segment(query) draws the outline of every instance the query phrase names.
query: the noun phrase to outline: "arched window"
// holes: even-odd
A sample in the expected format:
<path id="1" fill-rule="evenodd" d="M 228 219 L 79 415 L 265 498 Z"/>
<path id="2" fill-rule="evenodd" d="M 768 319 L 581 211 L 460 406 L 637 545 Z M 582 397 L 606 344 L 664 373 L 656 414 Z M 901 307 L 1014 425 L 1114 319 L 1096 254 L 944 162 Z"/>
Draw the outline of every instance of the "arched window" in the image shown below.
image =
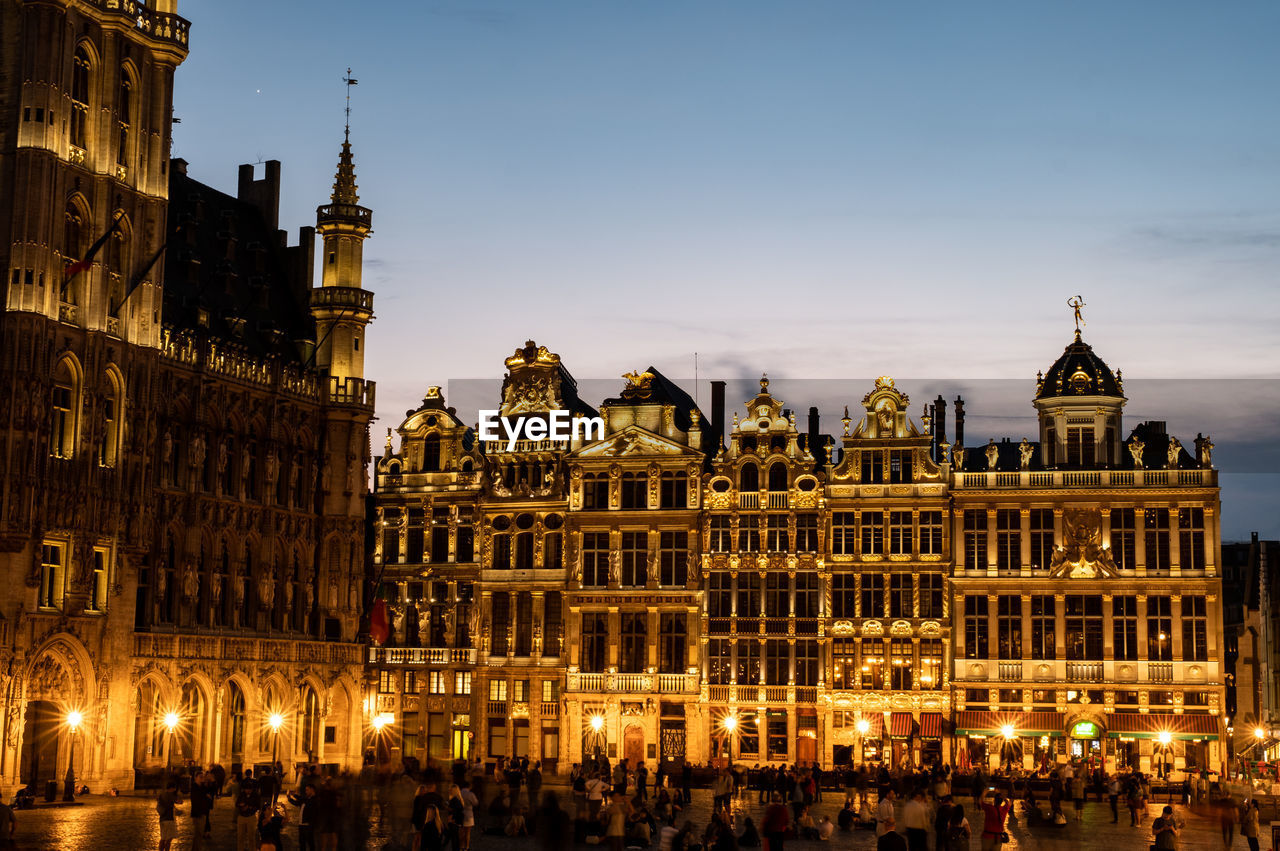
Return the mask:
<path id="1" fill-rule="evenodd" d="M 83 44 L 77 46 L 74 54 L 71 93 L 71 109 L 70 144 L 82 150 L 87 148 L 90 87 L 90 76 L 92 69 L 92 62 L 89 53 Z"/>
<path id="2" fill-rule="evenodd" d="M 118 138 L 117 163 L 121 165 L 128 165 L 128 149 L 133 121 L 132 97 L 134 86 L 133 76 L 129 67 L 126 65 L 121 67 L 119 95 L 117 100 Z"/>
<path id="3" fill-rule="evenodd" d="M 427 472 L 435 472 L 441 470 L 441 442 L 438 435 L 432 434 L 427 437 L 424 442 L 423 470 Z"/>
<path id="4" fill-rule="evenodd" d="M 768 490 L 772 492 L 786 491 L 788 488 L 788 475 L 785 462 L 777 461 L 770 465 L 768 472 Z"/>
<path id="5" fill-rule="evenodd" d="M 204 763 L 203 752 L 207 736 L 206 702 L 203 694 L 195 682 L 189 681 L 183 686 L 181 704 L 179 712 L 182 722 L 175 730 L 179 758 L 197 763 Z"/>
<path id="6" fill-rule="evenodd" d="M 131 229 L 127 216 L 117 212 L 121 219 L 106 245 L 107 285 L 107 306 L 109 315 L 116 316 L 124 298 L 125 282 L 131 268 L 130 248 L 132 241 Z"/>
<path id="7" fill-rule="evenodd" d="M 282 730 L 273 729 L 272 720 L 278 714 L 282 714 L 283 710 L 275 686 L 270 684 L 265 690 L 261 712 L 261 722 L 259 742 L 259 750 L 264 753 L 271 753 L 274 745 L 278 745 L 276 738 Z"/>
<path id="8" fill-rule="evenodd" d="M 162 707 L 160 690 L 154 680 L 148 679 L 139 684 L 137 692 L 137 713 L 135 717 L 134 756 L 134 767 L 140 767 L 161 762 L 164 755 L 164 728 L 162 723 L 164 712 Z"/>
<path id="9" fill-rule="evenodd" d="M 759 492 L 759 467 L 754 463 L 747 463 L 741 468 L 740 475 L 739 490 L 745 492 Z"/>
<path id="10" fill-rule="evenodd" d="M 73 456 L 76 443 L 78 401 L 80 397 L 80 380 L 78 367 L 72 357 L 64 357 L 59 362 L 55 371 L 51 402 L 50 443 L 50 454 L 55 457 L 67 459 Z"/>
<path id="11" fill-rule="evenodd" d="M 246 704 L 243 690 L 233 681 L 228 684 L 229 706 L 227 737 L 231 754 L 235 762 L 243 754 L 246 723 Z"/>
<path id="12" fill-rule="evenodd" d="M 119 456 L 122 429 L 121 424 L 123 412 L 123 382 L 118 372 L 114 369 L 109 369 L 107 375 L 107 383 L 103 403 L 103 417 L 104 425 L 98 460 L 100 467 L 115 467 Z"/>
<path id="13" fill-rule="evenodd" d="M 302 707 L 301 742 L 301 749 L 308 754 L 309 761 L 313 760 L 319 749 L 321 724 L 320 706 L 318 696 L 313 688 L 308 686 L 305 690 Z"/>

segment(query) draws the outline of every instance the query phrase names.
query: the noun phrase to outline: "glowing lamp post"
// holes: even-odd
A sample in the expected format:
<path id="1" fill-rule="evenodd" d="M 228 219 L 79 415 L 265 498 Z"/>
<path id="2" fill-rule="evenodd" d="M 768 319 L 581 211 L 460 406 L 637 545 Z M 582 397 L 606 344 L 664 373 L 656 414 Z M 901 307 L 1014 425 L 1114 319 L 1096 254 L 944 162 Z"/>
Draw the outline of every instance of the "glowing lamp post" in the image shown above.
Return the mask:
<path id="1" fill-rule="evenodd" d="M 180 722 L 180 717 L 175 711 L 168 711 L 162 718 L 163 725 L 166 729 L 166 770 L 171 774 L 172 766 L 172 757 L 173 735 L 175 729 Z"/>
<path id="2" fill-rule="evenodd" d="M 865 760 L 864 740 L 870 729 L 870 723 L 868 719 L 864 718 L 860 718 L 856 721 L 855 728 L 857 733 L 858 745 L 858 760 L 861 765 Z"/>
<path id="3" fill-rule="evenodd" d="M 79 711 L 73 710 L 67 713 L 66 720 L 70 735 L 68 767 L 65 777 L 63 801 L 70 802 L 74 800 L 75 788 L 75 778 L 74 769 L 76 734 L 83 720 L 83 715 Z"/>
<path id="4" fill-rule="evenodd" d="M 721 724 L 728 740 L 728 760 L 730 765 L 732 765 L 733 759 L 733 746 L 735 734 L 738 728 L 739 720 L 735 714 L 729 714 L 722 719 Z"/>
<path id="5" fill-rule="evenodd" d="M 278 761 L 278 748 L 279 732 L 284 722 L 283 715 L 278 712 L 274 712 L 269 715 L 268 723 L 273 733 L 273 771 L 275 763 Z"/>
<path id="6" fill-rule="evenodd" d="M 1166 775 L 1167 756 L 1169 752 L 1172 740 L 1172 733 L 1167 730 L 1163 730 L 1158 733 L 1157 740 L 1160 746 L 1161 753 L 1160 766 L 1160 772 L 1159 776 L 1163 779 Z"/>
<path id="7" fill-rule="evenodd" d="M 1003 724 L 1000 730 L 1002 741 L 1002 760 L 1011 765 L 1012 761 L 1011 741 L 1016 736 L 1016 731 L 1013 724 Z M 1005 757 L 1006 751 L 1009 755 L 1006 761 Z"/>

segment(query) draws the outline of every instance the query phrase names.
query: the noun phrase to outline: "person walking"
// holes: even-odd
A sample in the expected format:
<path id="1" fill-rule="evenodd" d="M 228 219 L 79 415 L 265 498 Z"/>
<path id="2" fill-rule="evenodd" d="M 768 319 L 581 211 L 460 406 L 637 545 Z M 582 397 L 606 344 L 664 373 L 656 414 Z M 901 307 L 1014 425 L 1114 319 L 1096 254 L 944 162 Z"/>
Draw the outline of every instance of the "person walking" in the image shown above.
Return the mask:
<path id="1" fill-rule="evenodd" d="M 192 851 L 201 851 L 211 832 L 210 820 L 216 788 L 213 776 L 203 772 L 196 775 L 192 783 L 190 796 L 191 808 Z"/>
<path id="2" fill-rule="evenodd" d="M 1074 773 L 1075 774 L 1070 781 L 1072 798 L 1074 807 L 1074 817 L 1076 822 L 1082 822 L 1084 809 L 1086 780 L 1084 771 Z"/>
<path id="3" fill-rule="evenodd" d="M 771 802 L 763 815 L 760 827 L 767 843 L 764 851 L 783 851 L 784 841 L 790 825 L 790 817 L 787 807 L 782 803 L 781 795 L 775 792 L 771 798 Z"/>
<path id="4" fill-rule="evenodd" d="M 642 761 L 636 767 L 635 774 L 636 796 L 642 801 L 646 801 L 648 797 L 647 785 L 648 775 L 647 765 Z"/>
<path id="5" fill-rule="evenodd" d="M 895 823 L 894 802 L 897 794 L 892 787 L 884 787 L 877 807 L 876 826 L 876 832 L 877 838 L 887 832 L 892 831 Z"/>
<path id="6" fill-rule="evenodd" d="M 1260 812 L 1256 798 L 1248 800 L 1241 823 L 1241 833 L 1246 839 L 1250 851 L 1259 851 Z"/>
<path id="7" fill-rule="evenodd" d="M 606 815 L 606 828 L 605 835 L 611 851 L 624 851 L 627 827 L 634 812 L 627 800 L 624 792 L 614 790 L 608 811 Z"/>
<path id="8" fill-rule="evenodd" d="M 1113 816 L 1113 824 L 1118 823 L 1118 803 L 1121 790 L 1121 785 L 1118 775 L 1110 775 L 1107 787 L 1109 803 Z"/>
<path id="9" fill-rule="evenodd" d="M 234 801 L 236 832 L 236 851 L 258 851 L 255 842 L 258 823 L 258 813 L 261 808 L 261 797 L 251 769 L 246 769 Z"/>
<path id="10" fill-rule="evenodd" d="M 298 851 L 315 851 L 315 801 L 317 793 L 317 788 L 315 784 L 304 784 L 300 793 L 288 793 L 287 798 L 289 802 L 299 808 L 298 819 Z"/>
<path id="11" fill-rule="evenodd" d="M 927 806 L 925 802 L 926 794 L 924 788 L 917 788 L 905 805 L 903 813 L 903 822 L 910 851 L 928 851 L 928 828 L 929 822 Z"/>
<path id="12" fill-rule="evenodd" d="M 979 797 L 978 803 L 984 814 L 984 823 L 981 844 L 982 851 L 1000 851 L 1006 839 L 1005 824 L 1011 805 L 998 791 L 992 798 L 988 797 L 991 790 L 984 788 Z"/>
<path id="13" fill-rule="evenodd" d="M 1234 838 L 1235 827 L 1238 817 L 1238 811 L 1229 791 L 1218 801 L 1218 818 L 1225 848 L 1229 849 L 1232 845 Z"/>
<path id="14" fill-rule="evenodd" d="M 171 779 L 164 790 L 158 795 L 155 807 L 159 817 L 159 851 L 169 851 L 172 841 L 176 836 L 176 819 L 177 805 L 180 800 L 178 792 L 178 779 Z"/>
<path id="15" fill-rule="evenodd" d="M 530 809 L 540 805 L 541 801 L 541 790 L 543 783 L 543 778 L 540 761 L 534 761 L 526 773 L 525 782 Z"/>
<path id="16" fill-rule="evenodd" d="M 1173 816 L 1173 807 L 1165 806 L 1160 817 L 1154 820 L 1152 825 L 1153 839 L 1153 848 L 1162 850 L 1167 849 L 1177 849 L 1180 830 Z"/>

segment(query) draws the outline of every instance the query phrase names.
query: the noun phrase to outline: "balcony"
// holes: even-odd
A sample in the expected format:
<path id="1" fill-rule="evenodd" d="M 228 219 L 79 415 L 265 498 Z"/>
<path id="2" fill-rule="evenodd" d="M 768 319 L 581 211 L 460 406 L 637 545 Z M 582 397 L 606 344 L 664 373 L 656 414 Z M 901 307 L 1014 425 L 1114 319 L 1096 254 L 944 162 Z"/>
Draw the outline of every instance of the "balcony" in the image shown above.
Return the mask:
<path id="1" fill-rule="evenodd" d="M 953 487 L 960 490 L 992 490 L 1022 488 L 1098 488 L 1121 487 L 1212 487 L 1217 485 L 1217 471 L 1211 467 L 1182 470 L 1110 470 L 991 472 L 960 473 L 956 475 Z"/>
<path id="2" fill-rule="evenodd" d="M 327 286 L 311 289 L 310 294 L 310 302 L 313 307 L 322 306 L 349 309 L 353 308 L 370 313 L 373 308 L 373 293 L 362 289 L 337 286 Z"/>
<path id="3" fill-rule="evenodd" d="M 135 633 L 133 656 L 146 659 L 209 660 L 361 665 L 362 647 L 354 644 L 300 640 L 302 641 L 230 636 L 151 633 Z"/>
<path id="4" fill-rule="evenodd" d="M 477 660 L 477 651 L 473 648 L 413 648 L 391 647 L 368 647 L 367 652 L 367 663 L 374 665 L 475 665 Z"/>
<path id="5" fill-rule="evenodd" d="M 1071 682 L 1099 683 L 1104 681 L 1104 662 L 1079 662 L 1067 661 L 1066 666 L 1066 679 Z"/>
<path id="6" fill-rule="evenodd" d="M 1021 661 L 1001 661 L 997 663 L 999 680 L 1002 682 L 1021 682 L 1023 678 L 1023 669 Z"/>
<path id="7" fill-rule="evenodd" d="M 189 33 L 189 22 L 175 14 L 163 13 L 152 10 L 138 0 L 88 0 L 89 4 L 105 11 L 115 13 L 128 19 L 140 31 L 155 39 L 170 42 L 185 49 L 188 45 Z"/>
<path id="8" fill-rule="evenodd" d="M 317 224 L 322 225 L 332 222 L 336 223 L 353 221 L 366 228 L 370 228 L 372 214 L 370 209 L 359 205 L 339 204 L 330 204 L 317 207 Z"/>
<path id="9" fill-rule="evenodd" d="M 327 400 L 332 404 L 339 405 L 349 405 L 372 408 L 375 403 L 375 383 L 356 378 L 349 378 L 343 379 L 336 376 L 330 376 L 329 381 Z"/>
<path id="10" fill-rule="evenodd" d="M 1147 666 L 1148 670 L 1148 681 L 1155 683 L 1173 683 L 1173 662 L 1149 662 Z"/>
<path id="11" fill-rule="evenodd" d="M 699 681 L 697 675 L 680 674 L 606 673 L 569 673 L 566 691 L 576 692 L 649 694 L 655 693 L 668 694 L 696 694 L 699 689 Z"/>

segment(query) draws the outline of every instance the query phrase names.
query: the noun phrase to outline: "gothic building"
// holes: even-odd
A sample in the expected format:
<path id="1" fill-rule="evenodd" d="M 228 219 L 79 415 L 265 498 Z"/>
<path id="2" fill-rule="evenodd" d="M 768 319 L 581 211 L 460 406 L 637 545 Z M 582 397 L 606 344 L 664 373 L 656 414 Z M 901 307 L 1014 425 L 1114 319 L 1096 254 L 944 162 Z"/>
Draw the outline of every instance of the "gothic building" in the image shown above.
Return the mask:
<path id="1" fill-rule="evenodd" d="M 888 377 L 877 378 L 836 437 L 822 435 L 814 407 L 804 429 L 762 378 L 759 392 L 725 423 L 724 383 L 714 382 L 709 419 L 685 392 L 656 370 L 628 374 L 620 394 L 600 404 L 603 436 L 483 442 L 434 386 L 375 463 L 378 591 L 393 613 L 389 640 L 369 652 L 387 760 L 528 757 L 561 771 L 593 754 L 644 762 L 849 763 L 1050 764 L 1075 758 L 1148 771 L 1223 766 L 1224 699 L 1220 608 L 1218 491 L 1208 438 L 1197 438 L 1193 456 L 1157 422 L 1123 432 L 1123 381 L 1077 334 L 1035 388 L 1036 438 L 963 447 L 964 401 L 955 400 L 955 446 L 946 437 L 947 403 L 939 398 L 913 420 L 907 395 Z M 502 414 L 536 420 L 560 409 L 591 415 L 559 357 L 531 342 L 506 360 Z"/>
<path id="2" fill-rule="evenodd" d="M 323 254 L 322 286 L 312 288 L 314 232 L 307 228 L 294 248 L 278 228 L 279 163 L 269 163 L 261 180 L 245 165 L 235 198 L 198 183 L 169 154 L 173 73 L 187 54 L 188 27 L 171 2 L 2 0 L 0 14 L 4 43 L 0 95 L 0 264 L 6 284 L 0 321 L 0 566 L 9 580 L 0 591 L 1 785 L 63 779 L 72 760 L 76 776 L 97 788 L 152 783 L 166 765 L 190 760 L 234 766 L 307 759 L 338 765 L 358 764 L 362 749 L 362 652 L 355 642 L 364 569 L 365 466 L 374 387 L 363 379 L 363 336 L 372 315 L 372 294 L 360 288 L 360 246 L 370 231 L 371 212 L 358 204 L 350 146 L 343 145 L 331 200 L 316 211 Z"/>

